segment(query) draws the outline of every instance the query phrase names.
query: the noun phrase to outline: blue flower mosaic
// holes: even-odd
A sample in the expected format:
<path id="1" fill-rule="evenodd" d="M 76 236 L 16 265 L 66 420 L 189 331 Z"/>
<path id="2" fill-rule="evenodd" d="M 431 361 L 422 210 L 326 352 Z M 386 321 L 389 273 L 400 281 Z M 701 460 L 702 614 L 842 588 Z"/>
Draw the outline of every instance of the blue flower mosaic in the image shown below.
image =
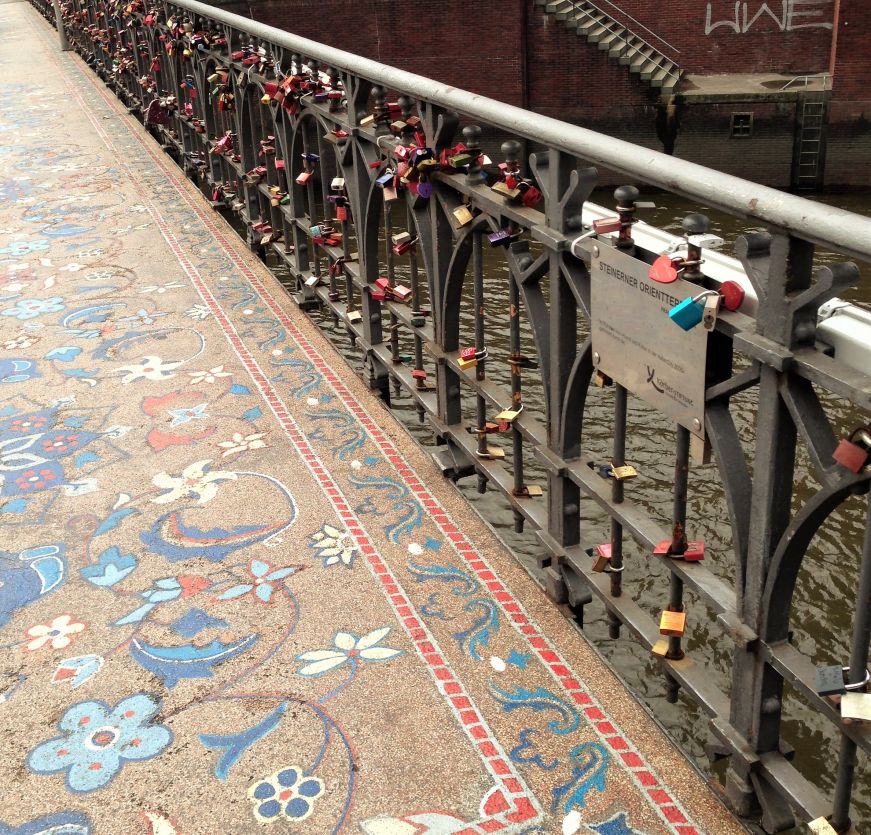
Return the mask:
<path id="1" fill-rule="evenodd" d="M 172 742 L 173 734 L 167 726 L 149 723 L 159 710 L 160 702 L 154 695 L 139 693 L 122 700 L 114 708 L 101 701 L 88 701 L 77 704 L 67 710 L 58 725 L 63 734 L 41 744 L 28 755 L 27 766 L 37 774 L 49 774 L 65 771 L 68 790 L 78 793 L 88 793 L 106 786 L 128 761 L 147 760 L 157 756 Z"/>
<path id="2" fill-rule="evenodd" d="M 41 315 L 47 313 L 58 312 L 64 309 L 63 297 L 55 296 L 45 299 L 30 298 L 17 300 L 14 306 L 3 309 L 0 313 L 4 316 L 12 317 L 22 320 L 27 320 Z"/>
<path id="3" fill-rule="evenodd" d="M 32 241 L 16 241 L 0 249 L 0 254 L 5 254 L 14 257 L 20 257 L 35 252 L 45 251 L 49 249 L 49 242 L 44 239 L 39 239 Z"/>
<path id="4" fill-rule="evenodd" d="M 289 766 L 253 784 L 248 791 L 248 797 L 254 805 L 253 814 L 258 821 L 266 823 L 283 818 L 291 822 L 301 822 L 310 816 L 314 809 L 314 801 L 324 793 L 324 784 L 320 779 L 313 777 L 306 777 L 299 767 Z"/>

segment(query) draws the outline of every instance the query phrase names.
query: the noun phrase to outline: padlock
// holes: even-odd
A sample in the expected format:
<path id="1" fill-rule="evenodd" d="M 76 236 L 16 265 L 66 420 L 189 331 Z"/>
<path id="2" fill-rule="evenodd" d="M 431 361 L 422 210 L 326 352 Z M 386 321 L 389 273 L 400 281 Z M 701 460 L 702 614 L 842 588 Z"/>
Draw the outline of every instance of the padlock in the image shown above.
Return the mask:
<path id="1" fill-rule="evenodd" d="M 839 665 L 820 667 L 816 669 L 815 684 L 815 689 L 818 695 L 825 697 L 842 694 L 846 692 L 843 668 Z"/>
<path id="2" fill-rule="evenodd" d="M 409 232 L 405 231 L 393 235 L 391 239 L 394 246 L 410 242 L 413 238 Z"/>
<path id="3" fill-rule="evenodd" d="M 346 205 L 336 205 L 336 220 L 341 222 L 345 222 L 348 218 L 348 213 Z"/>
<path id="4" fill-rule="evenodd" d="M 297 177 L 295 181 L 298 185 L 303 186 L 307 184 L 313 176 L 314 172 L 313 171 L 303 170 Z"/>
<path id="5" fill-rule="evenodd" d="M 395 254 L 400 256 L 408 252 L 414 248 L 418 239 L 414 238 L 406 242 L 394 245 L 392 249 Z"/>
<path id="6" fill-rule="evenodd" d="M 866 467 L 871 453 L 871 427 L 859 427 L 853 431 L 847 439 L 841 439 L 832 456 L 835 461 L 851 472 L 858 474 Z"/>
<path id="7" fill-rule="evenodd" d="M 714 330 L 721 301 L 721 295 L 711 295 L 705 299 L 703 311 L 703 327 L 707 330 Z"/>
<path id="8" fill-rule="evenodd" d="M 426 380 L 427 376 L 427 372 L 423 369 L 412 369 L 412 377 L 418 381 L 422 381 Z"/>
<path id="9" fill-rule="evenodd" d="M 453 211 L 452 213 L 459 227 L 464 226 L 473 221 L 473 215 L 467 206 L 460 206 Z"/>
<path id="10" fill-rule="evenodd" d="M 316 275 L 311 275 L 305 282 L 305 286 L 310 288 L 314 288 L 318 286 L 320 282 L 320 277 Z"/>
<path id="11" fill-rule="evenodd" d="M 682 527 L 680 537 L 676 536 L 671 540 L 661 540 L 655 547 L 653 551 L 654 555 L 665 556 L 675 559 L 682 559 L 689 562 L 695 562 L 703 560 L 705 556 L 705 546 L 704 541 L 689 541 L 684 544 L 682 540 Z"/>
<path id="12" fill-rule="evenodd" d="M 703 321 L 705 307 L 704 300 L 711 296 L 720 296 L 716 291 L 704 291 L 695 296 L 688 297 L 668 311 L 669 318 L 685 331 L 689 331 Z"/>
<path id="13" fill-rule="evenodd" d="M 729 311 L 737 311 L 743 302 L 745 297 L 745 291 L 743 287 L 735 281 L 728 280 L 723 282 L 718 289 L 722 299 L 722 306 Z"/>
<path id="14" fill-rule="evenodd" d="M 637 470 L 631 465 L 625 465 L 618 466 L 612 466 L 612 477 L 619 481 L 630 480 L 638 476 Z"/>
<path id="15" fill-rule="evenodd" d="M 813 835 L 837 835 L 837 831 L 825 817 L 819 817 L 807 823 L 809 831 Z"/>
<path id="16" fill-rule="evenodd" d="M 412 295 L 412 290 L 410 287 L 403 285 L 395 285 L 392 289 L 392 294 L 395 300 L 402 303 L 409 301 Z"/>
<path id="17" fill-rule="evenodd" d="M 592 567 L 593 572 L 604 572 L 609 568 L 612 556 L 612 547 L 610 543 L 597 545 L 594 551 L 595 560 Z"/>
<path id="18" fill-rule="evenodd" d="M 665 658 L 668 653 L 669 643 L 667 639 L 658 639 L 653 645 L 651 649 L 652 654 L 658 657 Z"/>
<path id="19" fill-rule="evenodd" d="M 335 191 L 340 191 L 344 190 L 345 186 L 345 179 L 341 177 L 334 177 L 331 183 L 331 189 Z"/>
<path id="20" fill-rule="evenodd" d="M 686 622 L 686 613 L 683 611 L 674 611 L 667 609 L 662 612 L 660 622 L 660 634 L 672 637 L 681 637 L 684 635 Z"/>
<path id="21" fill-rule="evenodd" d="M 515 409 L 505 409 L 494 416 L 495 420 L 509 424 L 512 424 L 519 416 L 523 410 L 523 404 L 521 404 Z"/>
<path id="22" fill-rule="evenodd" d="M 358 323 L 362 321 L 362 315 L 359 311 L 353 310 L 355 311 L 347 311 L 346 314 L 347 321 L 351 323 Z"/>
<path id="23" fill-rule="evenodd" d="M 569 248 L 570 252 L 577 257 L 579 256 L 575 249 L 576 245 L 581 241 L 591 237 L 619 231 L 621 227 L 621 221 L 619 217 L 614 218 L 604 218 L 594 220 L 589 230 L 576 238 L 570 243 Z"/>
<path id="24" fill-rule="evenodd" d="M 458 361 L 458 365 L 461 370 L 476 367 L 479 360 L 485 358 L 487 353 L 485 348 L 479 354 L 473 346 L 461 349 Z"/>
<path id="25" fill-rule="evenodd" d="M 522 194 L 519 188 L 515 187 L 510 187 L 505 181 L 498 181 L 491 186 L 492 190 L 502 195 L 512 202 L 522 198 Z"/>
<path id="26" fill-rule="evenodd" d="M 871 722 L 871 693 L 857 692 L 847 692 L 841 698 L 840 705 L 841 719 L 850 722 L 858 721 L 863 722 Z"/>

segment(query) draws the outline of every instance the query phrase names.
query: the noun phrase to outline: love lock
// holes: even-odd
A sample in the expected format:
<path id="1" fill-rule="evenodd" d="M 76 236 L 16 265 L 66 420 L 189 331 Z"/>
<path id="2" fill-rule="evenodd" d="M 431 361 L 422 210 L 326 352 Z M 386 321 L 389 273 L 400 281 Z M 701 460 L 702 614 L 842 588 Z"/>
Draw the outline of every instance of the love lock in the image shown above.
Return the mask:
<path id="1" fill-rule="evenodd" d="M 832 459 L 851 472 L 858 474 L 865 468 L 871 455 L 871 426 L 856 428 L 848 438 L 841 440 L 832 455 Z"/>

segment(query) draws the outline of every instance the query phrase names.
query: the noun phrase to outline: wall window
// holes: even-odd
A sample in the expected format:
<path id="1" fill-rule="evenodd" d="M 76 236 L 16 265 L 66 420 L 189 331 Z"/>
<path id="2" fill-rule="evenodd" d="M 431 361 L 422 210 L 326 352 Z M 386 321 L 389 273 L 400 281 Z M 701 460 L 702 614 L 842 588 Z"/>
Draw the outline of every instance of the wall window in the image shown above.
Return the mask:
<path id="1" fill-rule="evenodd" d="M 748 138 L 752 135 L 753 117 L 753 113 L 732 113 L 731 120 L 731 138 Z"/>

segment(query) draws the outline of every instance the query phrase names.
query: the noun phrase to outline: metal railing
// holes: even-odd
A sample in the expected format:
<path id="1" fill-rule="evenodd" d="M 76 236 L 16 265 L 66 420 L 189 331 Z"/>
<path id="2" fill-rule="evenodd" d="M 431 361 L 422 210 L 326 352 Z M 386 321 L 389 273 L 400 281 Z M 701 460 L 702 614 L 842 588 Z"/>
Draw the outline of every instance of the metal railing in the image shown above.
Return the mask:
<path id="1" fill-rule="evenodd" d="M 234 210 L 247 226 L 251 246 L 286 264 L 295 298 L 303 309 L 319 308 L 343 326 L 365 353 L 369 384 L 388 397 L 391 386 L 400 388 L 428 419 L 444 449 L 437 457 L 452 478 L 474 475 L 503 494 L 520 525 L 533 527 L 546 549 L 547 590 L 555 600 L 581 608 L 591 592 L 607 608 L 615 635 L 623 625 L 647 648 L 659 642 L 659 625 L 629 594 L 640 574 L 622 555 L 627 534 L 649 553 L 686 525 L 691 432 L 678 426 L 672 511 L 667 528 L 632 499 L 621 480 L 600 478 L 585 447 L 584 422 L 588 388 L 596 373 L 591 342 L 580 328 L 590 317 L 591 259 L 610 246 L 648 266 L 659 255 L 658 238 L 635 222 L 637 190 L 618 189 L 618 238 L 581 234 L 603 211 L 589 204 L 598 164 L 741 218 L 752 218 L 766 230 L 740 239 L 737 247 L 748 298 L 740 309 L 718 315 L 707 360 L 705 428 L 726 494 L 734 548 L 734 582 L 730 587 L 702 563 L 651 555 L 669 573 L 668 609 L 682 611 L 689 588 L 733 644 L 731 699 L 687 653 L 682 638 L 673 634 L 660 661 L 675 696 L 679 687 L 703 708 L 730 764 L 725 789 L 737 813 L 747 816 L 759 802 L 769 832 L 789 827 L 795 813 L 807 819 L 829 816 L 836 831 L 847 831 L 856 751 L 871 749 L 868 726 L 843 722 L 835 699 L 817 693 L 813 660 L 790 643 L 790 610 L 799 570 L 811 538 L 841 502 L 869 491 L 869 468 L 854 473 L 831 461 L 841 431 L 833 428 L 816 392 L 830 392 L 866 413 L 871 407 L 871 376 L 816 348 L 816 315 L 819 305 L 859 280 L 855 264 L 813 268 L 814 246 L 871 262 L 871 221 L 393 68 L 188 0 L 149 6 L 67 0 L 62 14 L 70 43 L 200 184 L 215 208 Z M 841 737 L 841 751 L 833 800 L 801 775 L 781 739 L 785 683 L 811 704 Z M 462 349 L 460 306 L 465 283 L 471 282 L 476 312 L 483 309 L 485 244 L 488 238 L 507 269 L 510 387 L 488 378 L 487 322 L 478 314 L 468 348 Z M 846 685 L 864 682 L 868 657 L 871 537 L 866 525 Z M 611 518 L 611 571 L 598 573 L 582 543 L 581 498 L 594 503 Z M 456 141 L 462 118 L 546 148 L 522 160 L 519 141 L 506 141 L 502 166 L 491 165 L 479 150 L 480 128 L 468 123 Z M 752 471 L 742 451 L 730 402 L 741 393 L 755 393 L 757 414 Z M 626 464 L 627 389 L 613 385 L 613 467 Z M 821 487 L 798 498 L 793 475 L 801 439 Z M 546 409 L 543 421 L 521 408 L 524 382 L 539 375 Z M 539 499 L 525 482 L 524 466 L 533 459 L 547 470 L 546 493 Z M 540 372 L 521 351 L 521 319 L 532 334 Z M 705 287 L 719 287 L 714 256 L 694 281 Z M 687 238 L 687 262 L 702 260 L 698 240 Z M 408 287 L 397 284 L 399 259 L 407 259 Z M 31 0 L 52 21 L 48 0 Z M 463 407 L 471 405 L 474 417 L 468 432 Z M 487 419 L 508 404 L 501 422 Z"/>

